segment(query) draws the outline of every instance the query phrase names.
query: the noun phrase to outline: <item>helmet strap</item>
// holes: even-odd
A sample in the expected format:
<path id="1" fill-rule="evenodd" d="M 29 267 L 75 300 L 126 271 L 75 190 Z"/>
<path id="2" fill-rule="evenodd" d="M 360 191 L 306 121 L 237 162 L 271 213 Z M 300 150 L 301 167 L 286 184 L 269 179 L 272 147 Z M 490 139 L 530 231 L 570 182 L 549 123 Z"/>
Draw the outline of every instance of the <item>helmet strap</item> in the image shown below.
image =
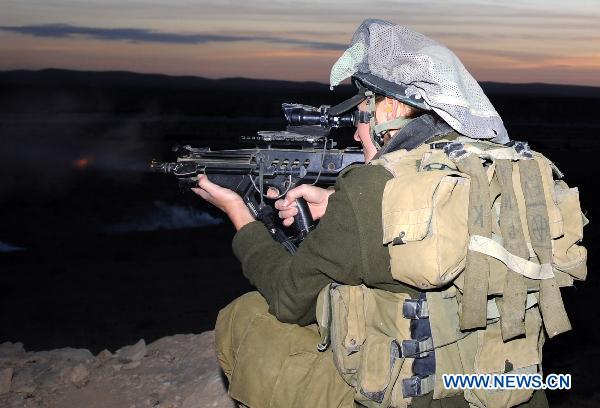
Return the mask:
<path id="1" fill-rule="evenodd" d="M 369 122 L 371 139 L 377 150 L 381 149 L 384 143 L 384 137 L 387 132 L 392 129 L 401 129 L 414 119 L 412 118 L 406 118 L 400 117 L 378 124 L 376 118 L 375 109 L 376 111 L 375 94 L 370 91 L 366 91 L 365 95 L 367 99 L 367 108 L 370 115 L 370 120 Z"/>
<path id="2" fill-rule="evenodd" d="M 388 131 L 392 129 L 400 129 L 413 120 L 413 118 L 406 118 L 400 117 L 374 126 L 373 131 L 375 134 L 382 138 L 384 134 Z"/>
<path id="3" fill-rule="evenodd" d="M 371 139 L 377 151 L 380 150 L 383 145 L 383 137 L 382 137 L 374 132 L 374 129 L 377 125 L 376 120 L 376 108 L 375 95 L 371 90 L 366 90 L 364 94 L 366 98 L 367 104 L 367 110 L 370 116 L 369 126 Z"/>

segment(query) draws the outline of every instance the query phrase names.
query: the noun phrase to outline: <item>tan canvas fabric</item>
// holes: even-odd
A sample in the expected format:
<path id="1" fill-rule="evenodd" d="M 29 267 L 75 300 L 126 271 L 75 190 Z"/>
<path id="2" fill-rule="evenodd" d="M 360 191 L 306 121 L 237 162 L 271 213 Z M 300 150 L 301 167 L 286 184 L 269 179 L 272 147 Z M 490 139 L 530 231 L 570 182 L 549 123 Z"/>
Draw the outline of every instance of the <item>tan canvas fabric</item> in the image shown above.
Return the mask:
<path id="1" fill-rule="evenodd" d="M 486 307 L 489 282 L 490 265 L 488 257 L 469 248 L 466 256 L 462 305 L 460 312 L 459 326 L 463 330 L 486 327 Z M 474 154 L 469 154 L 456 160 L 459 170 L 471 176 L 471 184 L 469 194 L 468 225 L 468 236 L 476 235 L 488 238 L 492 237 L 492 218 L 488 178 L 480 158 Z"/>
<path id="2" fill-rule="evenodd" d="M 569 274 L 574 278 L 580 280 L 585 280 L 587 273 L 586 263 L 587 257 L 587 252 L 585 247 L 578 244 L 583 238 L 584 217 L 581 211 L 579 200 L 579 192 L 577 188 L 570 188 L 563 182 L 557 182 L 555 188 L 555 192 L 559 209 L 563 218 L 563 229 L 564 235 L 558 238 L 553 241 L 553 260 L 555 268 Z"/>
<path id="3" fill-rule="evenodd" d="M 401 358 L 399 352 L 399 344 L 405 339 L 410 339 L 410 321 L 402 317 L 402 305 L 409 295 L 402 293 L 394 293 L 359 285 L 355 286 L 330 284 L 320 292 L 317 307 L 318 326 L 321 333 L 322 345 L 329 343 L 337 369 L 346 382 L 356 389 L 355 400 L 368 407 L 385 407 L 389 406 L 406 407 L 410 400 L 402 398 L 401 389 L 395 386 L 402 379 L 412 375 L 412 358 Z"/>
<path id="4" fill-rule="evenodd" d="M 436 399 L 443 398 L 462 393 L 462 391 L 443 388 L 442 374 L 467 374 L 473 372 L 473 361 L 477 345 L 476 336 L 470 335 L 473 339 L 466 339 L 467 335 L 460 332 L 458 321 L 458 303 L 455 290 L 450 289 L 442 292 L 426 292 L 432 336 L 436 350 L 436 380 L 433 397 Z M 464 354 L 474 356 L 466 361 L 462 358 Z M 462 353 L 459 347 L 461 341 Z"/>
<path id="5" fill-rule="evenodd" d="M 219 313 L 215 329 L 217 351 L 219 362 L 230 383 L 229 393 L 234 399 L 251 408 L 282 407 L 306 408 L 311 407 L 354 407 L 354 389 L 344 382 L 338 374 L 330 351 L 318 352 L 316 346 L 319 341 L 318 333 L 315 325 L 304 327 L 280 322 L 268 312 L 267 303 L 258 292 L 251 292 L 237 299 Z"/>
<path id="6" fill-rule="evenodd" d="M 520 220 L 512 179 L 512 162 L 508 160 L 496 160 L 496 175 L 502 190 L 499 223 L 502 237 L 505 237 L 504 246 L 508 252 L 520 258 L 528 260 L 529 255 Z M 525 306 L 527 294 L 527 286 L 524 277 L 518 274 L 512 269 L 506 271 L 506 278 L 502 292 L 501 313 L 502 338 L 506 341 L 525 334 Z"/>
<path id="7" fill-rule="evenodd" d="M 388 182 L 384 191 L 382 209 L 384 232 L 383 241 L 389 247 L 393 278 L 423 289 L 430 289 L 444 285 L 451 281 L 463 268 L 467 245 L 467 211 L 469 184 L 469 179 L 458 176 L 456 172 L 446 171 L 426 171 L 395 178 Z"/>
<path id="8" fill-rule="evenodd" d="M 544 340 L 540 308 L 544 309 L 552 336 L 569 328 L 559 289 L 585 277 L 586 250 L 579 245 L 585 218 L 581 213 L 577 190 L 553 180 L 553 164 L 541 154 L 523 155 L 515 149 L 460 139 L 464 144 L 464 152 L 451 160 L 439 150 L 422 149 L 417 153 L 402 152 L 382 157 L 380 161 L 395 177 L 387 183 L 383 196 L 382 209 L 384 232 L 383 241 L 390 251 L 392 274 L 398 280 L 428 290 L 451 282 L 458 291 L 427 292 L 430 321 L 436 354 L 436 382 L 434 398 L 452 396 L 452 391 L 442 389 L 441 378 L 442 373 L 501 373 L 507 370 L 538 372 L 541 364 L 541 346 Z M 482 260 L 471 264 L 474 271 L 481 273 L 481 262 L 489 267 L 489 274 L 469 282 L 467 273 L 462 273 L 469 265 L 467 252 L 454 251 L 450 279 L 445 282 L 439 263 L 430 261 L 461 240 L 460 236 L 468 237 L 468 247 Z M 500 392 L 468 391 L 465 396 L 473 406 L 482 407 L 514 406 L 528 400 L 532 393 L 526 390 Z M 435 241 L 439 219 L 452 216 L 454 224 L 446 224 L 442 227 L 456 234 L 452 243 L 449 235 L 430 247 L 425 246 Z M 459 330 L 459 315 L 469 309 L 480 317 L 461 327 L 479 328 L 472 332 Z M 461 197 L 462 206 L 456 213 L 442 212 L 443 205 Z M 446 189 L 443 183 L 455 183 L 462 179 L 465 190 Z M 477 228 L 467 230 L 466 219 Z M 478 304 L 466 303 L 468 299 L 479 299 Z M 486 226 L 485 215 L 491 215 L 491 222 Z"/>
<path id="9" fill-rule="evenodd" d="M 518 162 L 521 176 L 521 187 L 525 200 L 527 222 L 532 246 L 542 266 L 550 266 L 553 258 L 551 232 L 549 225 L 549 215 L 543 179 L 544 169 L 537 160 L 522 160 Z M 550 338 L 571 329 L 571 325 L 565 310 L 558 284 L 555 278 L 541 280 L 540 285 L 540 306 L 545 328 Z"/>
<path id="10" fill-rule="evenodd" d="M 527 308 L 526 317 L 526 336 L 506 342 L 503 341 L 501 335 L 501 326 L 498 322 L 488 325 L 485 331 L 480 331 L 481 336 L 480 340 L 481 344 L 477 353 L 475 364 L 475 373 L 501 373 L 506 371 L 507 365 L 516 369 L 532 366 L 540 364 L 539 355 L 537 347 L 540 334 L 541 324 L 541 318 L 537 307 Z"/>
<path id="11" fill-rule="evenodd" d="M 534 160 L 538 163 L 544 192 L 544 196 L 546 203 L 548 215 L 549 226 L 551 238 L 555 239 L 563 235 L 563 220 L 560 209 L 557 204 L 555 193 L 553 176 L 553 172 L 550 160 L 538 153 L 534 153 Z"/>

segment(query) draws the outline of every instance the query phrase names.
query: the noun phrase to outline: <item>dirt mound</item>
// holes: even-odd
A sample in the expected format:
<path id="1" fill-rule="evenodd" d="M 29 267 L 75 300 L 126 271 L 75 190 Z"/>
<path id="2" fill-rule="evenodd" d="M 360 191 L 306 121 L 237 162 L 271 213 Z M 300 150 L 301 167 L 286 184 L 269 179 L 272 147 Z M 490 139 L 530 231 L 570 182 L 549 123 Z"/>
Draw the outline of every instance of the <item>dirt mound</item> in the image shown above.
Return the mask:
<path id="1" fill-rule="evenodd" d="M 0 345 L 0 407 L 42 407 L 135 408 L 139 407 L 170 408 L 216 407 L 231 408 L 236 406 L 228 396 L 214 353 L 214 333 L 210 331 L 197 335 L 187 334 L 162 338 L 146 346 L 144 340 L 113 352 L 105 350 L 94 356 L 89 350 L 67 348 L 37 352 L 26 352 L 21 343 L 4 343 Z"/>

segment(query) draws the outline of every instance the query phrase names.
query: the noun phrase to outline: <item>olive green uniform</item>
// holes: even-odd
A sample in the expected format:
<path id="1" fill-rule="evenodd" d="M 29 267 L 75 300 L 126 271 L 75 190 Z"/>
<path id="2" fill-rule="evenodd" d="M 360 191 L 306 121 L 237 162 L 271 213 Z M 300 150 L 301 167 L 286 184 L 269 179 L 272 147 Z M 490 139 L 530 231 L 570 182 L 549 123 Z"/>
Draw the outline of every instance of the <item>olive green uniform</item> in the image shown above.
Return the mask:
<path id="1" fill-rule="evenodd" d="M 330 350 L 320 353 L 315 349 L 320 339 L 314 325 L 317 294 L 328 284 L 334 282 L 351 285 L 364 285 L 393 292 L 404 292 L 415 298 L 419 296 L 416 290 L 393 279 L 390 270 L 389 251 L 382 243 L 381 201 L 385 185 L 392 176 L 384 167 L 367 165 L 349 169 L 337 178 L 335 193 L 330 196 L 327 210 L 316 229 L 305 239 L 296 254 L 292 255 L 273 239 L 262 223 L 252 222 L 239 230 L 233 241 L 233 251 L 242 264 L 244 274 L 262 295 L 248 294 L 235 301 L 220 313 L 216 328 L 219 361 L 230 382 L 230 395 L 248 406 L 351 406 L 354 389 L 345 383 L 336 371 Z M 412 407 L 469 407 L 462 397 L 431 401 L 431 395 L 413 398 Z M 527 407 L 546 407 L 547 402 L 543 393 L 537 391 Z"/>

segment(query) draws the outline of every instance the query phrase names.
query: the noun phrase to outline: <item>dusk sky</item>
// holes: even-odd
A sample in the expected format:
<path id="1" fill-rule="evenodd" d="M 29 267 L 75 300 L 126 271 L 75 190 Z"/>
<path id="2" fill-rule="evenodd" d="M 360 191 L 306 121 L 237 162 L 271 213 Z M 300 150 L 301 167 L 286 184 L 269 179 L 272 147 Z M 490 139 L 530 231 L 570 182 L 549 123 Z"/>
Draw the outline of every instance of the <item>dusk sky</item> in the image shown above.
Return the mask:
<path id="1" fill-rule="evenodd" d="M 380 1 L 332 0 L 319 2 L 314 0 L 173 0 L 169 1 L 149 0 L 0 0 L 0 70 L 22 69 L 63 68 L 86 70 L 120 70 L 177 75 L 192 75 L 212 78 L 243 77 L 328 82 L 330 67 L 346 48 L 356 28 L 365 17 L 383 18 L 421 32 L 449 46 L 461 59 L 477 80 L 520 83 L 535 82 L 600 86 L 600 0 L 548 0 Z"/>

